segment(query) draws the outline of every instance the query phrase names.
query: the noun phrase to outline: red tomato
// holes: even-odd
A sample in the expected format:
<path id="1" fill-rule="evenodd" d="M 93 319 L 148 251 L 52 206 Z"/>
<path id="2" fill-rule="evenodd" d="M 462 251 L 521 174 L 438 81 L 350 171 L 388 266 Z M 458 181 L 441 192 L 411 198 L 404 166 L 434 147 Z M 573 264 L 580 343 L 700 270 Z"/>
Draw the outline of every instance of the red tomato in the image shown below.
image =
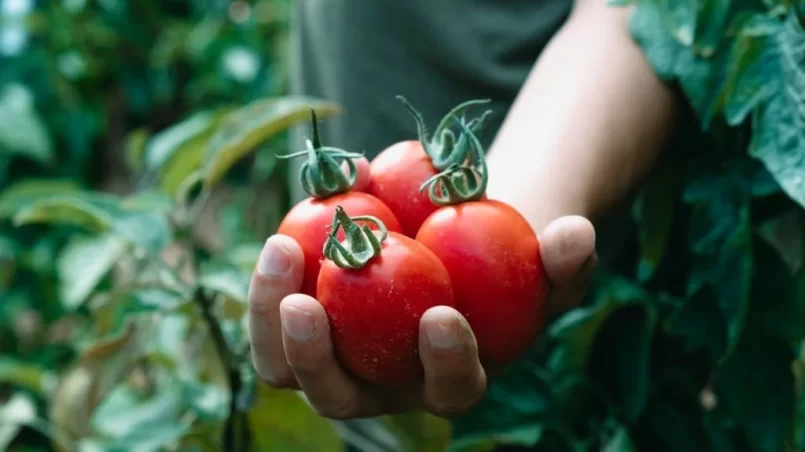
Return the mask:
<path id="1" fill-rule="evenodd" d="M 456 309 L 465 316 L 477 339 L 481 361 L 485 366 L 500 367 L 514 360 L 525 351 L 538 335 L 546 319 L 547 279 L 541 262 L 539 241 L 529 224 L 513 207 L 498 201 L 484 200 L 443 207 L 428 218 L 420 229 L 415 239 L 432 250 L 444 264 L 450 275 L 454 292 Z"/>
<path id="2" fill-rule="evenodd" d="M 360 378 L 374 384 L 387 387 L 406 386 L 422 378 L 423 370 L 418 351 L 419 323 L 424 311 L 439 305 L 453 306 L 453 295 L 449 274 L 437 257 L 423 245 L 401 234 L 391 232 L 382 244 L 380 255 L 374 257 L 360 269 L 340 268 L 330 259 L 324 260 L 318 282 L 318 299 L 328 314 L 335 352 L 344 367 Z"/>
<path id="3" fill-rule="evenodd" d="M 423 149 L 421 142 L 414 140 L 408 140 L 393 145 L 386 149 L 372 160 L 369 172 L 370 178 L 368 187 L 366 191 L 379 199 L 394 212 L 401 224 L 403 233 L 410 237 L 414 237 L 424 220 L 439 208 L 429 200 L 427 192 L 420 192 L 420 186 L 427 180 L 438 173 Z"/>
<path id="4" fill-rule="evenodd" d="M 305 274 L 302 288 L 302 292 L 315 298 L 317 294 L 316 286 L 323 256 L 323 247 L 327 237 L 328 228 L 331 224 L 333 219 L 333 212 L 338 204 L 353 215 L 369 215 L 379 218 L 390 231 L 401 232 L 401 227 L 396 217 L 388 207 L 374 196 L 360 192 L 347 192 L 322 199 L 318 199 L 310 197 L 296 204 L 286 215 L 278 229 L 277 233 L 292 237 L 298 242 L 304 252 L 305 264 Z M 343 231 L 339 234 L 343 239 Z"/>

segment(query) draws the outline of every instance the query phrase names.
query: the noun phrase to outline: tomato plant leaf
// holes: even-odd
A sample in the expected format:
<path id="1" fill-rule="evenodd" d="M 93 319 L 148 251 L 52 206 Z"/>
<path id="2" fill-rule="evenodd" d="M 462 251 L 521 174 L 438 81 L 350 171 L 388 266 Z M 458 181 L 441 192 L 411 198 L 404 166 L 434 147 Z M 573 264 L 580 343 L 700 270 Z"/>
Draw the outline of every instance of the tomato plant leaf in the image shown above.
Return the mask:
<path id="1" fill-rule="evenodd" d="M 441 452 L 447 450 L 451 440 L 451 425 L 449 421 L 421 411 L 413 411 L 395 415 L 385 416 L 384 421 L 397 438 L 399 443 L 399 451 L 404 452 Z"/>
<path id="2" fill-rule="evenodd" d="M 216 184 L 236 162 L 265 141 L 295 124 L 307 120 L 310 115 L 310 109 L 314 109 L 320 119 L 338 113 L 339 109 L 334 104 L 306 97 L 286 97 L 279 99 L 260 99 L 230 113 L 211 138 L 205 157 L 205 185 L 209 187 Z"/>
<path id="3" fill-rule="evenodd" d="M 549 418 L 554 411 L 556 403 L 551 385 L 550 374 L 529 360 L 521 360 L 508 367 L 504 372 L 491 381 L 485 398 L 468 413 L 453 419 L 453 442 L 451 446 L 453 450 L 465 450 L 492 442 L 503 445 L 533 446 L 540 440 L 543 429 L 542 422 Z"/>
<path id="4" fill-rule="evenodd" d="M 726 325 L 726 354 L 730 353 L 742 330 L 751 292 L 753 264 L 752 257 L 752 237 L 750 232 L 749 199 L 751 188 L 744 178 L 736 177 L 729 173 L 721 173 L 692 180 L 686 188 L 684 199 L 690 209 L 689 224 L 690 276 L 687 293 L 691 297 L 705 287 L 709 288 L 708 293 L 715 297 L 715 302 Z"/>
<path id="5" fill-rule="evenodd" d="M 251 276 L 251 270 L 245 271 L 227 262 L 213 261 L 204 264 L 201 269 L 198 282 L 203 287 L 225 295 L 245 305 L 247 300 L 248 289 Z"/>
<path id="6" fill-rule="evenodd" d="M 213 112 L 209 111 L 204 111 L 192 115 L 186 119 L 152 136 L 146 143 L 144 154 L 145 167 L 149 169 L 159 168 L 172 158 L 172 157 L 185 143 L 202 134 L 213 129 L 215 125 L 215 116 Z"/>
<path id="7" fill-rule="evenodd" d="M 24 86 L 15 83 L 7 85 L 0 93 L 0 154 L 20 155 L 44 164 L 52 163 L 54 156 L 49 132 L 34 109 L 32 96 Z"/>
<path id="8" fill-rule="evenodd" d="M 344 444 L 330 423 L 325 419 L 319 416 L 296 392 L 273 389 L 259 382 L 257 400 L 248 413 L 249 424 L 255 433 L 254 444 L 254 450 L 270 452 L 283 452 L 291 450 L 297 451 L 338 452 L 344 450 Z"/>
<path id="9" fill-rule="evenodd" d="M 0 218 L 10 218 L 19 210 L 25 206 L 39 199 L 62 194 L 78 191 L 79 187 L 74 180 L 62 179 L 25 179 L 15 184 L 5 188 L 0 193 Z"/>
<path id="10" fill-rule="evenodd" d="M 13 385 L 33 392 L 41 396 L 47 396 L 55 387 L 58 381 L 58 377 L 56 373 L 33 363 L 24 362 L 10 357 L 2 357 L 0 360 L 0 382 Z"/>
<path id="11" fill-rule="evenodd" d="M 75 310 L 85 301 L 105 275 L 110 271 L 126 250 L 126 244 L 122 239 L 115 235 L 109 233 L 91 237 L 78 236 L 72 239 L 65 249 L 63 249 L 59 257 L 58 266 L 60 285 L 60 299 L 66 310 Z"/>
<path id="12" fill-rule="evenodd" d="M 131 243 L 155 252 L 161 250 L 172 239 L 172 230 L 166 215 L 153 211 L 125 210 L 119 198 L 110 195 L 88 192 L 77 192 L 69 195 L 59 195 L 41 198 L 26 205 L 16 212 L 13 219 L 17 226 L 32 223 L 43 223 L 62 224 L 78 226 L 93 232 L 102 233 L 111 232 Z"/>
<path id="13" fill-rule="evenodd" d="M 731 418 L 738 422 L 745 430 L 754 450 L 770 451 L 785 450 L 790 438 L 796 397 L 794 376 L 792 370 L 794 359 L 792 347 L 784 340 L 775 338 L 748 329 L 738 344 L 733 355 L 729 357 L 716 375 L 715 391 L 720 403 L 724 405 Z"/>
<path id="14" fill-rule="evenodd" d="M 770 82 L 774 90 L 769 102 L 759 107 L 753 118 L 753 134 L 749 154 L 762 161 L 779 183 L 786 194 L 801 206 L 805 208 L 805 97 L 803 93 L 805 89 L 805 48 L 802 44 L 805 39 L 805 31 L 796 13 L 792 11 L 789 15 L 781 32 L 776 34 L 773 41 L 778 64 L 774 70 L 769 71 L 768 76 L 776 78 L 776 82 Z"/>

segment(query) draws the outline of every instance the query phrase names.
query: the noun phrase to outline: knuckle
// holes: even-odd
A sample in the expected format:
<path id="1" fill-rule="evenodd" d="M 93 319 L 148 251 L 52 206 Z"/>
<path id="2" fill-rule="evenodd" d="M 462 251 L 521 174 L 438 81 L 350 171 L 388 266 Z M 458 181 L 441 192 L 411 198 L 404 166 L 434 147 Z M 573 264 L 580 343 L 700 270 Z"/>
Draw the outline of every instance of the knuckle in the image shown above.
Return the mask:
<path id="1" fill-rule="evenodd" d="M 291 372 L 282 372 L 278 373 L 274 373 L 263 375 L 261 375 L 261 380 L 267 385 L 275 389 L 296 389 L 298 385 L 297 384 L 295 375 Z"/>
<path id="2" fill-rule="evenodd" d="M 260 299 L 257 297 L 250 297 L 248 304 L 248 314 L 255 318 L 262 319 L 266 319 L 270 317 L 274 312 L 277 308 L 264 300 Z"/>
<path id="3" fill-rule="evenodd" d="M 342 400 L 327 405 L 315 408 L 320 416 L 333 420 L 346 420 L 356 418 L 358 413 L 355 404 L 348 400 Z"/>

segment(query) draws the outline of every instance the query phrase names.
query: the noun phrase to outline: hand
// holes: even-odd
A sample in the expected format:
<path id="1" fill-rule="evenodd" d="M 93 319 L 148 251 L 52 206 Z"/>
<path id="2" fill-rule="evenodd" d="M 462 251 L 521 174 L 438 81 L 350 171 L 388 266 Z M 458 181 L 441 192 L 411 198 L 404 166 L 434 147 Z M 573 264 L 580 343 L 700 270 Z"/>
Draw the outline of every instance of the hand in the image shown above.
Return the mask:
<path id="1" fill-rule="evenodd" d="M 357 381 L 338 362 L 333 351 L 327 317 L 323 308 L 315 299 L 298 293 L 302 282 L 304 259 L 299 245 L 287 236 L 276 235 L 267 240 L 252 278 L 249 293 L 249 329 L 254 364 L 257 372 L 265 383 L 275 388 L 301 389 L 313 407 L 324 417 L 338 419 L 369 417 L 420 408 L 442 417 L 451 417 L 467 411 L 482 398 L 486 390 L 487 376 L 478 359 L 475 339 L 465 319 L 454 309 L 442 306 L 432 308 L 425 313 L 420 324 L 419 349 L 425 372 L 424 385 L 405 391 L 385 391 Z M 549 302 L 554 315 L 579 303 L 583 296 L 589 276 L 595 264 L 595 232 L 590 222 L 582 217 L 570 216 L 560 218 L 549 224 L 540 236 L 543 262 L 551 284 Z"/>

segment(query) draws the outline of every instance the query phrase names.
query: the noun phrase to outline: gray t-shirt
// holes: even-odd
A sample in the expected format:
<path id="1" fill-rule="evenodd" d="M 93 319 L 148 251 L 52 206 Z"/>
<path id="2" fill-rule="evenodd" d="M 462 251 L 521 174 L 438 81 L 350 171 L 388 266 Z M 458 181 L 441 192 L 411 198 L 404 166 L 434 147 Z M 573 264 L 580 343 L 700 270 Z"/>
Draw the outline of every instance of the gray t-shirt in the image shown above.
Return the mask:
<path id="1" fill-rule="evenodd" d="M 292 91 L 297 94 L 321 97 L 339 104 L 344 111 L 337 117 L 322 120 L 322 138 L 326 144 L 364 153 L 371 158 L 386 147 L 398 141 L 417 138 L 415 122 L 395 96 L 403 94 L 424 116 L 430 131 L 447 111 L 456 105 L 469 99 L 490 98 L 491 105 L 476 107 L 470 112 L 480 114 L 483 108 L 492 108 L 494 112 L 480 137 L 485 146 L 491 142 L 540 52 L 567 17 L 571 6 L 570 0 L 375 0 L 295 0 L 292 31 Z M 309 126 L 295 128 L 292 138 L 294 148 L 302 148 L 303 138 L 309 136 Z M 294 198 L 303 196 L 296 187 Z"/>

